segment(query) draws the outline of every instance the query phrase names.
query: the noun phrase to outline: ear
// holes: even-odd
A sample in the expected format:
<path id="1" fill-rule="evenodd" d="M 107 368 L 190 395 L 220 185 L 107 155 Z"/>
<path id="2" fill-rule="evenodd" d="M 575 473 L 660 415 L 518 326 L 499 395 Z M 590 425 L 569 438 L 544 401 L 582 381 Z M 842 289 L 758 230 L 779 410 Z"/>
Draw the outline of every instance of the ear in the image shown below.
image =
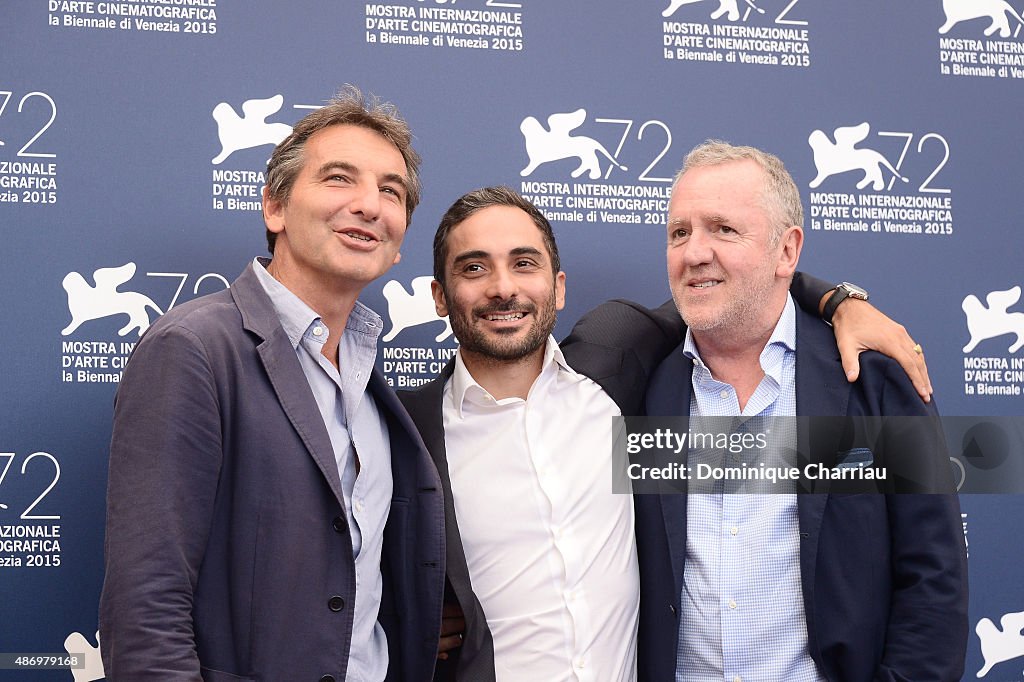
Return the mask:
<path id="1" fill-rule="evenodd" d="M 565 289 L 566 276 L 563 271 L 559 271 L 556 275 L 554 284 L 555 294 L 555 310 L 563 310 L 565 303 L 565 297 L 566 287 Z"/>
<path id="2" fill-rule="evenodd" d="M 262 204 L 263 216 L 268 230 L 279 234 L 284 231 L 285 226 L 283 213 L 284 205 L 280 200 L 270 198 L 267 186 L 264 186 L 262 192 Z"/>
<path id="3" fill-rule="evenodd" d="M 795 273 L 802 248 L 804 235 L 801 226 L 792 226 L 785 229 L 780 240 L 779 251 L 779 261 L 776 270 L 776 277 L 788 279 Z"/>
<path id="4" fill-rule="evenodd" d="M 440 317 L 445 317 L 449 315 L 446 299 L 441 284 L 436 280 L 432 280 L 431 285 L 431 293 L 434 300 L 436 313 Z"/>
<path id="5" fill-rule="evenodd" d="M 396 265 L 400 262 L 401 258 L 401 252 L 396 252 L 394 260 L 392 265 Z"/>

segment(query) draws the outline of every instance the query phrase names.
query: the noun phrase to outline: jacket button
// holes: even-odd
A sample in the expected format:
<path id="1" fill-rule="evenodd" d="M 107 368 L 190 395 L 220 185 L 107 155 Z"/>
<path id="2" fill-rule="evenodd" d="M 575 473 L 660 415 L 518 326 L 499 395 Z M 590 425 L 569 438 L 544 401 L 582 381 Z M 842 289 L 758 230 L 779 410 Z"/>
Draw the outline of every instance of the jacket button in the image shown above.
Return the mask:
<path id="1" fill-rule="evenodd" d="M 342 597 L 338 596 L 332 596 L 328 601 L 328 606 L 331 611 L 337 612 L 342 611 L 345 605 L 345 601 Z"/>
<path id="2" fill-rule="evenodd" d="M 325 675 L 320 678 L 319 682 L 336 682 L 335 677 L 332 675 L 327 674 L 329 675 Z"/>
<path id="3" fill-rule="evenodd" d="M 676 608 L 674 605 L 670 604 L 669 607 L 672 614 L 675 615 L 676 613 Z"/>
<path id="4" fill-rule="evenodd" d="M 332 525 L 334 530 L 339 533 L 343 533 L 347 528 L 347 524 L 344 518 L 338 515 L 333 521 Z"/>

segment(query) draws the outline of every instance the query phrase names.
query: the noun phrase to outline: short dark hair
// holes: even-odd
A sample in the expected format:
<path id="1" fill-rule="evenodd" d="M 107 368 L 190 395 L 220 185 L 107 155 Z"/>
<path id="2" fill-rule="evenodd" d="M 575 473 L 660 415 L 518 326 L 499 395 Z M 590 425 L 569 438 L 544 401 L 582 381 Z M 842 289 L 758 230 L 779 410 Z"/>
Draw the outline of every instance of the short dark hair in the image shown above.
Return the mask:
<path id="1" fill-rule="evenodd" d="M 539 209 L 508 186 L 493 186 L 474 190 L 463 195 L 452 204 L 441 219 L 433 240 L 433 276 L 443 286 L 445 282 L 445 265 L 448 254 L 448 236 L 454 228 L 479 211 L 492 206 L 508 206 L 521 209 L 528 215 L 540 231 L 551 261 L 553 273 L 560 272 L 560 259 L 551 224 Z"/>
<path id="2" fill-rule="evenodd" d="M 346 85 L 323 107 L 315 110 L 299 121 L 288 136 L 275 148 L 268 163 L 266 177 L 268 198 L 287 203 L 294 184 L 304 165 L 304 150 L 307 140 L 315 133 L 334 125 L 351 125 L 368 129 L 379 134 L 393 144 L 403 156 L 408 176 L 406 207 L 407 225 L 420 200 L 421 188 L 419 173 L 420 156 L 412 147 L 412 132 L 394 104 L 381 101 L 373 95 L 366 96 L 354 85 Z M 277 235 L 267 229 L 268 250 L 273 254 Z"/>

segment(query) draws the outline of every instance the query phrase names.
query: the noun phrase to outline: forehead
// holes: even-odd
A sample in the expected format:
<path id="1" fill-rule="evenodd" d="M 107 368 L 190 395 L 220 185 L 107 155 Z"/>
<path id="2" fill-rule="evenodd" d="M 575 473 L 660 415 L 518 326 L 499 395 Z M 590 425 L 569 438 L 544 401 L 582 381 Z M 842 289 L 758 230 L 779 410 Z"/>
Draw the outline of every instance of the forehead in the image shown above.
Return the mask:
<path id="1" fill-rule="evenodd" d="M 674 189 L 669 206 L 670 219 L 684 214 L 712 212 L 720 214 L 724 211 L 754 210 L 763 211 L 762 197 L 764 184 L 764 173 L 755 161 L 744 159 L 715 165 L 693 168 L 685 172 Z"/>
<path id="2" fill-rule="evenodd" d="M 462 222 L 453 227 L 448 237 L 449 260 L 466 251 L 482 251 L 492 255 L 502 255 L 523 247 L 532 247 L 547 255 L 547 250 L 541 231 L 526 212 L 515 206 L 490 206 L 475 212 Z"/>
<path id="3" fill-rule="evenodd" d="M 405 161 L 397 147 L 382 135 L 373 130 L 360 126 L 345 124 L 336 124 L 315 132 L 307 139 L 304 150 L 305 168 L 315 170 L 325 163 L 336 162 L 343 162 L 380 173 L 406 174 Z"/>

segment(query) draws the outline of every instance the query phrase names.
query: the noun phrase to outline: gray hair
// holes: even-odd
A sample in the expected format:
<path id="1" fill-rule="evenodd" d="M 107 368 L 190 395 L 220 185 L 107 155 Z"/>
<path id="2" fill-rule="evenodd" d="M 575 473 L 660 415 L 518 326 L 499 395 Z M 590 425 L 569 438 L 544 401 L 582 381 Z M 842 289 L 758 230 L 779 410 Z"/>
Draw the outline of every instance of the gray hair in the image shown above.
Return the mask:
<path id="1" fill-rule="evenodd" d="M 772 223 L 768 241 L 772 247 L 777 246 L 785 227 L 803 225 L 803 207 L 797 186 L 781 160 L 777 156 L 751 146 L 738 146 L 719 140 L 707 140 L 690 151 L 685 158 L 683 166 L 673 180 L 673 191 L 686 171 L 695 168 L 714 166 L 733 161 L 752 160 L 763 170 L 765 180 L 761 195 L 762 201 Z"/>

